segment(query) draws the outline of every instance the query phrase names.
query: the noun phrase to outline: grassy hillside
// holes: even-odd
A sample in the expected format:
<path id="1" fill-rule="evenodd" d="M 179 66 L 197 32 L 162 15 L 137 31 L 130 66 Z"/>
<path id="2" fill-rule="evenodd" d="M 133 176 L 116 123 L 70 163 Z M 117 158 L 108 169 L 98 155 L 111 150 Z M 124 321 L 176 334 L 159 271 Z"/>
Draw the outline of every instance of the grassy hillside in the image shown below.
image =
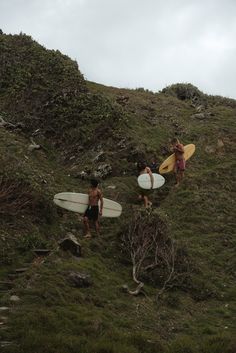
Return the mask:
<path id="1" fill-rule="evenodd" d="M 0 115 L 5 122 L 0 129 L 0 151 L 1 161 L 0 184 L 0 345 L 3 352 L 14 353 L 122 353 L 234 353 L 236 349 L 235 334 L 235 219 L 234 215 L 235 147 L 235 126 L 236 102 L 222 97 L 207 96 L 190 84 L 170 86 L 157 94 L 143 89 L 131 90 L 108 87 L 85 81 L 76 63 L 60 53 L 47 50 L 25 35 L 9 36 L 2 34 L 0 38 Z M 78 177 L 82 171 L 86 170 L 89 178 L 102 164 L 111 166 L 111 173 L 100 180 L 104 195 L 121 203 L 124 211 L 119 219 L 101 218 L 102 231 L 100 237 L 93 236 L 91 240 L 84 239 L 82 217 L 55 207 L 52 202 L 53 194 L 63 191 L 86 192 L 89 182 Z M 197 150 L 188 163 L 185 178 L 179 188 L 175 189 L 173 175 L 166 175 L 166 185 L 152 193 L 153 210 L 147 214 L 137 199 L 136 162 L 143 157 L 149 162 L 154 156 L 160 164 L 170 153 L 170 139 L 177 135 L 184 144 L 195 143 Z M 136 238 L 148 231 L 155 241 L 138 273 L 138 279 L 145 284 L 138 296 L 128 294 L 127 287 L 132 291 L 137 287 L 132 278 L 132 264 L 129 238 Z M 57 242 L 69 233 L 74 234 L 82 247 L 82 256 L 78 258 L 60 249 Z M 89 274 L 91 282 L 89 287 L 75 288 L 70 279 L 71 272 Z M 39 248 L 51 250 L 48 256 L 40 258 L 33 251 Z M 158 244 L 158 266 L 151 268 L 154 255 L 155 244 Z M 29 151 L 32 137 L 41 149 Z M 12 301 L 12 295 L 18 296 L 19 301 Z"/>

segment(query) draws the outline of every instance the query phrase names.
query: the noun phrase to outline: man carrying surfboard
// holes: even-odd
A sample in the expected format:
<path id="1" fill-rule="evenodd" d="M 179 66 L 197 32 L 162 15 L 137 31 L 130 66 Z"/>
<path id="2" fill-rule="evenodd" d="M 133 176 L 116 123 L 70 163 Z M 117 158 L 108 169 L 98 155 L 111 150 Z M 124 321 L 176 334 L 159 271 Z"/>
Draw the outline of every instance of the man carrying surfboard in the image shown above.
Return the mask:
<path id="1" fill-rule="evenodd" d="M 140 176 L 141 175 L 146 173 L 149 174 L 151 182 L 151 189 L 153 189 L 153 185 L 154 181 L 151 169 L 149 168 L 145 162 L 138 162 L 137 165 L 138 171 Z M 149 208 L 152 206 L 152 202 L 150 201 L 148 197 L 149 195 L 149 190 L 147 190 L 139 188 L 139 199 L 141 199 L 145 202 L 144 203 L 145 208 Z"/>
<path id="2" fill-rule="evenodd" d="M 92 220 L 95 224 L 95 228 L 98 235 L 99 233 L 99 228 L 100 230 L 98 219 L 99 214 L 102 215 L 103 203 L 103 196 L 101 191 L 98 187 L 98 181 L 92 178 L 91 182 L 91 186 L 88 192 L 89 200 L 88 208 L 87 209 L 84 214 L 83 218 L 86 231 L 86 233 L 85 237 L 87 238 L 91 238 L 91 235 L 89 221 L 91 221 Z M 100 202 L 100 211 L 99 208 L 99 200 Z"/>
<path id="3" fill-rule="evenodd" d="M 176 183 L 176 187 L 180 185 L 179 184 L 182 180 L 184 176 L 185 166 L 184 149 L 184 145 L 180 143 L 180 142 L 177 138 L 173 138 L 171 142 L 172 144 L 173 151 L 175 155 L 175 167 L 174 172 L 175 170 Z"/>

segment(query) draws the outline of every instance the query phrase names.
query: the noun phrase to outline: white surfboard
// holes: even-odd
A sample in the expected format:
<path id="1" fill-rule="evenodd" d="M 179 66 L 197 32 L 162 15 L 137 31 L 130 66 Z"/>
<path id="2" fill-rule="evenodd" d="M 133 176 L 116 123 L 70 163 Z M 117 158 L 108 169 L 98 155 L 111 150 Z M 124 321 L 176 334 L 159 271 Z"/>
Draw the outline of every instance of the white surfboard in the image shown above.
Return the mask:
<path id="1" fill-rule="evenodd" d="M 138 183 L 141 188 L 149 190 L 150 188 L 151 190 L 151 182 L 150 175 L 146 173 L 145 174 L 141 174 L 138 178 Z M 153 189 L 160 188 L 165 182 L 165 178 L 161 175 L 156 173 L 152 173 L 154 179 L 153 188 Z"/>
<path id="2" fill-rule="evenodd" d="M 69 192 L 63 192 L 55 195 L 53 200 L 56 205 L 68 210 L 71 211 L 83 214 L 86 210 L 88 206 L 88 203 L 89 199 L 88 194 L 77 193 Z M 122 206 L 118 203 L 114 201 L 104 198 L 103 199 L 103 211 L 102 216 L 105 217 L 111 217 L 111 218 L 120 216 L 122 212 Z"/>

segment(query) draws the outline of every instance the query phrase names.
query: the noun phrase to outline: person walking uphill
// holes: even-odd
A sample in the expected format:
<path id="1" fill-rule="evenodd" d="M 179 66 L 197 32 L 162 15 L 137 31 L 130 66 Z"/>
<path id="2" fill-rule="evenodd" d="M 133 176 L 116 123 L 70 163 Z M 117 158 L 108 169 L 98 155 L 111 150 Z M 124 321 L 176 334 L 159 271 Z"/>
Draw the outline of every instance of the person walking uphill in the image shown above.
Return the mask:
<path id="1" fill-rule="evenodd" d="M 145 162 L 138 162 L 137 165 L 138 171 L 140 176 L 141 175 L 146 173 L 149 174 L 151 182 L 151 189 L 153 189 L 153 185 L 154 181 L 151 169 L 149 168 Z M 139 199 L 141 199 L 145 202 L 144 203 L 145 208 L 149 208 L 152 206 L 152 202 L 150 201 L 148 196 L 149 196 L 150 191 L 148 190 L 143 189 L 139 188 Z"/>
<path id="2" fill-rule="evenodd" d="M 175 166 L 176 188 L 178 185 L 179 187 L 179 184 L 182 180 L 184 176 L 185 166 L 184 151 L 184 147 L 177 138 L 175 138 L 171 140 L 173 151 L 174 152 L 176 161 Z"/>
<path id="3" fill-rule="evenodd" d="M 85 211 L 83 219 L 86 232 L 85 238 L 91 238 L 91 235 L 89 221 L 91 221 L 92 220 L 95 224 L 96 233 L 99 234 L 99 229 L 100 229 L 98 220 L 99 214 L 102 215 L 103 203 L 103 196 L 101 191 L 98 187 L 98 181 L 92 178 L 91 182 L 91 186 L 88 192 L 89 200 L 89 204 L 87 210 Z M 99 208 L 99 199 L 100 201 L 100 211 Z"/>

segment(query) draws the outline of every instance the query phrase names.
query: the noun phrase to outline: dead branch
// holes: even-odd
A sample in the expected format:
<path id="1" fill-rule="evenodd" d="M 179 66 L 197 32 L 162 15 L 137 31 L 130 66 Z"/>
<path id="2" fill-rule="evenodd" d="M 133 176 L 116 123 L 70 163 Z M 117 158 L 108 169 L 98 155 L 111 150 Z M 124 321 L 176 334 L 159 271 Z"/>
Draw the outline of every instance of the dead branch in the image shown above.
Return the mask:
<path id="1" fill-rule="evenodd" d="M 15 125 L 11 123 L 5 121 L 1 115 L 0 118 L 0 127 L 15 127 Z"/>
<path id="2" fill-rule="evenodd" d="M 30 139 L 31 143 L 28 148 L 28 151 L 32 152 L 33 150 L 37 150 L 41 148 L 41 145 L 37 145 L 34 141 L 32 137 Z"/>
<path id="3" fill-rule="evenodd" d="M 151 213 L 141 212 L 134 212 L 129 224 L 125 228 L 122 235 L 122 247 L 125 253 L 130 259 L 132 266 L 132 279 L 137 285 L 136 291 L 130 291 L 127 285 L 126 289 L 129 294 L 138 295 L 143 287 L 145 280 L 154 283 L 161 287 L 157 295 L 157 300 L 168 289 L 175 287 L 181 287 L 185 286 L 185 282 L 189 277 L 190 272 L 186 253 L 184 253 L 184 248 L 177 248 L 177 245 L 172 238 L 169 233 L 166 219 L 161 216 L 156 210 Z"/>
<path id="4" fill-rule="evenodd" d="M 127 232 L 122 239 L 124 244 L 130 256 L 132 264 L 132 277 L 134 282 L 138 284 L 137 289 L 133 292 L 128 289 L 128 293 L 137 295 L 140 291 L 144 284 L 141 279 L 144 273 L 154 269 L 159 265 L 164 253 L 165 253 L 168 248 L 167 243 L 169 239 L 166 235 L 166 226 L 162 220 L 157 215 L 153 216 L 142 213 L 135 213 L 131 221 Z"/>
<path id="5" fill-rule="evenodd" d="M 136 289 L 133 291 L 130 290 L 128 286 L 129 285 L 123 285 L 123 289 L 126 291 L 131 295 L 137 296 L 141 291 L 144 285 L 144 283 L 142 282 L 140 282 Z"/>
<path id="6" fill-rule="evenodd" d="M 34 203 L 34 198 L 28 186 L 25 182 L 21 181 L 12 180 L 6 177 L 0 177 L 0 214 L 10 215 L 14 216 L 33 207 Z"/>

